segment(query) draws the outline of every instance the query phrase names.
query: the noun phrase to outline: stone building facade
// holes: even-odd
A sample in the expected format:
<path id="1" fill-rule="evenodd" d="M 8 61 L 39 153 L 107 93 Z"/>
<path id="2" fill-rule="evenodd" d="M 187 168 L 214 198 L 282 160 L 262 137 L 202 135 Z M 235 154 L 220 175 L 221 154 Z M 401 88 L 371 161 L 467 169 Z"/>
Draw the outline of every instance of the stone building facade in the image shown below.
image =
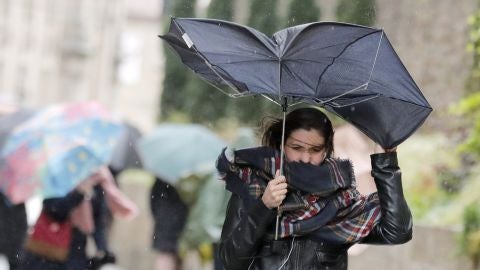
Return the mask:
<path id="1" fill-rule="evenodd" d="M 122 1 L 93 0 L 77 1 L 44 0 L 0 0 L 0 96 L 4 102 L 9 102 L 19 105 L 36 107 L 56 102 L 92 99 L 103 101 L 109 101 L 114 94 L 113 86 L 114 62 L 119 32 L 122 21 L 122 12 L 124 4 Z"/>

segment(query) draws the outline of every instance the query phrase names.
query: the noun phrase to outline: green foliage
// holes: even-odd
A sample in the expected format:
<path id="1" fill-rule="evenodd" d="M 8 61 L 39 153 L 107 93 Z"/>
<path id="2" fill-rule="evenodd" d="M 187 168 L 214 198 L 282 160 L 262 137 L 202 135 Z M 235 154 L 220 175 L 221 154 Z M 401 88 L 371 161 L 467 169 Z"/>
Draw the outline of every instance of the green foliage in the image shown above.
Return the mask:
<path id="1" fill-rule="evenodd" d="M 469 257 L 472 263 L 473 269 L 477 269 L 480 262 L 480 205 L 477 201 L 467 206 L 464 211 L 463 220 L 463 229 L 459 239 L 460 249 L 463 254 Z"/>
<path id="2" fill-rule="evenodd" d="M 230 107 L 238 118 L 241 123 L 249 124 L 256 124 L 266 115 L 280 112 L 280 107 L 262 97 L 247 97 L 235 99 Z M 278 0 L 252 0 L 250 8 L 250 16 L 248 22 L 248 26 L 252 27 L 268 35 L 271 35 L 280 29 L 277 13 Z"/>
<path id="3" fill-rule="evenodd" d="M 250 15 L 248 23 L 249 26 L 255 28 L 260 31 L 268 35 L 271 35 L 279 29 L 278 25 L 279 21 L 276 13 L 277 9 L 278 1 L 276 0 L 252 0 L 250 10 Z"/>
<path id="4" fill-rule="evenodd" d="M 337 20 L 344 22 L 351 23 L 368 26 L 372 26 L 375 22 L 376 17 L 375 8 L 375 0 L 340 0 L 336 10 Z"/>
<path id="5" fill-rule="evenodd" d="M 228 117 L 230 103 L 232 98 L 223 93 L 205 81 L 203 81 L 197 76 L 196 76 L 190 80 L 187 86 L 187 91 L 188 95 L 185 108 L 192 122 L 208 124 L 219 120 Z M 212 0 L 207 11 L 207 16 L 210 18 L 226 20 L 231 21 L 233 17 L 233 10 L 232 1 L 228 0 Z"/>
<path id="6" fill-rule="evenodd" d="M 443 134 L 431 134 L 427 135 L 415 134 L 399 146 L 398 153 L 398 157 L 402 173 L 402 182 L 406 199 L 411 209 L 416 223 L 430 224 L 434 223 L 438 224 L 437 220 L 442 218 L 443 213 L 431 216 L 430 212 L 438 207 L 442 209 L 444 204 L 452 200 L 452 197 L 456 196 L 455 193 L 445 190 L 442 186 L 444 178 L 443 173 L 457 167 L 459 162 L 455 155 L 452 155 L 455 145 Z"/>
<path id="7" fill-rule="evenodd" d="M 229 0 L 212 0 L 210 4 L 209 3 L 209 8 L 207 13 L 207 17 L 212 18 L 226 20 L 231 20 L 233 17 L 233 1 Z"/>
<path id="8" fill-rule="evenodd" d="M 303 1 L 295 0 L 291 0 L 289 8 L 289 12 L 288 17 L 286 21 L 286 27 L 312 22 L 318 21 L 320 14 L 320 8 L 315 4 L 314 0 L 301 0 Z"/>
<path id="9" fill-rule="evenodd" d="M 470 123 L 471 129 L 469 133 L 468 137 L 464 143 L 459 146 L 460 151 L 474 154 L 477 158 L 480 157 L 480 92 L 477 92 L 463 99 L 457 104 L 452 107 L 451 111 L 455 114 L 462 116 Z"/>
<path id="10" fill-rule="evenodd" d="M 231 98 L 219 91 L 196 75 L 185 66 L 181 62 L 178 56 L 173 53 L 171 49 L 166 52 L 166 72 L 164 86 L 164 93 L 162 97 L 162 112 L 166 119 L 173 121 L 179 120 L 207 124 L 214 123 L 229 116 L 229 105 L 231 102 Z M 213 0 L 210 4 L 207 13 L 208 17 L 217 19 L 228 20 L 232 20 L 233 12 L 232 2 L 228 0 Z M 177 2 L 174 16 L 185 17 L 193 17 L 193 1 L 187 1 L 183 0 Z"/>
<path id="11" fill-rule="evenodd" d="M 471 128 L 467 140 L 460 146 L 460 150 L 465 152 L 474 154 L 476 157 L 480 157 L 480 79 L 480 10 L 477 10 L 474 15 L 470 16 L 468 20 L 470 27 L 470 38 L 466 50 L 472 53 L 473 60 L 473 64 L 469 78 L 466 87 L 470 94 L 466 97 L 462 99 L 459 103 L 452 106 L 451 111 L 455 114 L 461 116 L 468 121 L 468 124 Z"/>
<path id="12" fill-rule="evenodd" d="M 163 92 L 161 98 L 161 114 L 163 118 L 167 118 L 179 111 L 182 111 L 186 93 L 185 88 L 191 74 L 191 73 L 182 63 L 174 51 L 164 43 L 165 61 L 165 76 L 163 84 Z M 194 1 L 188 0 L 176 0 L 172 16 L 181 17 L 194 17 Z M 169 26 L 169 22 L 165 24 Z M 165 28 L 165 32 L 169 31 Z"/>
<path id="13" fill-rule="evenodd" d="M 469 78 L 467 80 L 466 87 L 467 91 L 471 92 L 480 90 L 480 10 L 478 10 L 468 18 L 468 22 L 470 29 L 469 36 L 469 40 L 467 46 L 467 51 L 472 53 L 473 59 L 472 67 Z"/>

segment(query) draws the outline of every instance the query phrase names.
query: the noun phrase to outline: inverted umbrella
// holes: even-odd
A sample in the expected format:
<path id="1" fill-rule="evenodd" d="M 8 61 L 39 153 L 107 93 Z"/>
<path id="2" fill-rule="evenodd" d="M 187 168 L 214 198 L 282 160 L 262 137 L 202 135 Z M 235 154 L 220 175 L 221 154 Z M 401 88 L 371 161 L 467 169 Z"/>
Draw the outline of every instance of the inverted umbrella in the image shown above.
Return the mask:
<path id="1" fill-rule="evenodd" d="M 384 148 L 393 148 L 410 136 L 424 121 L 432 109 L 394 50 L 383 30 L 357 25 L 332 22 L 319 22 L 300 25 L 277 31 L 271 38 L 252 28 L 221 20 L 206 19 L 171 18 L 170 31 L 162 37 L 179 55 L 183 63 L 208 82 L 232 96 L 262 95 L 282 106 L 285 113 L 291 103 L 306 102 L 321 106 L 351 123 Z"/>
<path id="2" fill-rule="evenodd" d="M 7 139 L 0 154 L 4 162 L 0 168 L 0 190 L 14 203 L 21 203 L 38 191 L 46 198 L 63 196 L 71 190 L 80 182 L 101 166 L 108 163 L 117 139 L 122 129 L 121 125 L 111 117 L 109 113 L 99 105 L 95 103 L 86 102 L 73 104 L 52 106 L 40 111 L 29 119 L 15 128 Z"/>
<path id="3" fill-rule="evenodd" d="M 138 143 L 138 148 L 144 168 L 150 171 L 171 184 L 175 184 L 179 179 L 194 174 L 212 173 L 215 169 L 215 162 L 221 149 L 226 145 L 217 135 L 205 127 L 197 124 L 162 124 L 150 133 L 142 137 Z"/>

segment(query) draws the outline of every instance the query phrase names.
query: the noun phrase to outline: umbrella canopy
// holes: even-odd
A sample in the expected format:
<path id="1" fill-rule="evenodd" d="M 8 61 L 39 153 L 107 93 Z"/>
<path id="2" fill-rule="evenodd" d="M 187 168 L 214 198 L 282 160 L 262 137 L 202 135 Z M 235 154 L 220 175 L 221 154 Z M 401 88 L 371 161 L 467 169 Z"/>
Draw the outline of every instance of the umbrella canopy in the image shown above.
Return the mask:
<path id="1" fill-rule="evenodd" d="M 109 165 L 112 169 L 118 172 L 131 168 L 141 168 L 142 166 L 141 159 L 138 152 L 136 148 L 136 142 L 141 138 L 141 132 L 137 128 L 132 125 L 128 123 L 123 123 L 122 126 L 124 127 L 121 135 L 118 139 L 113 152 Z"/>
<path id="2" fill-rule="evenodd" d="M 1 150 L 3 146 L 10 133 L 16 126 L 25 121 L 33 115 L 34 115 L 35 111 L 36 110 L 30 109 L 21 109 L 19 110 L 0 117 L 0 148 Z"/>
<path id="3" fill-rule="evenodd" d="M 271 38 L 252 28 L 221 20 L 205 19 L 172 18 L 169 31 L 166 35 L 161 36 L 179 55 L 184 63 L 205 80 L 218 87 L 228 86 L 231 96 L 262 95 L 281 105 L 286 105 L 298 102 L 308 102 L 321 106 L 348 121 L 385 148 L 391 148 L 401 143 L 421 125 L 432 110 L 427 101 L 395 52 L 383 30 L 357 25 L 332 22 L 319 22 L 290 27 L 277 32 Z"/>
<path id="4" fill-rule="evenodd" d="M 7 139 L 1 152 L 0 157 L 4 162 L 0 168 L 0 190 L 14 203 L 23 202 L 39 190 L 44 197 L 56 197 L 63 196 L 71 190 L 80 182 L 101 166 L 109 162 L 116 140 L 121 133 L 122 129 L 121 125 L 115 121 L 105 109 L 95 103 L 86 102 L 64 105 L 55 105 L 42 110 L 15 128 Z"/>
<path id="5" fill-rule="evenodd" d="M 138 148 L 144 168 L 150 171 L 171 184 L 175 184 L 179 179 L 194 174 L 212 173 L 215 169 L 215 162 L 219 153 L 226 144 L 214 133 L 203 126 L 195 124 L 164 124 L 156 128 L 152 133 L 142 137 L 138 143 Z"/>

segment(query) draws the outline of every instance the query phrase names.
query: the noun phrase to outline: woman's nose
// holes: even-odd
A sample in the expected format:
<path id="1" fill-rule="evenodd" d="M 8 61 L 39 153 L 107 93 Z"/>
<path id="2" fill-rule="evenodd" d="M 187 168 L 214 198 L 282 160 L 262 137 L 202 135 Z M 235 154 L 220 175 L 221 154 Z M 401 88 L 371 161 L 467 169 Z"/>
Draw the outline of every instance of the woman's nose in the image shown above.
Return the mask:
<path id="1" fill-rule="evenodd" d="M 310 153 L 307 152 L 303 152 L 301 156 L 301 161 L 304 163 L 309 163 L 310 161 Z"/>

